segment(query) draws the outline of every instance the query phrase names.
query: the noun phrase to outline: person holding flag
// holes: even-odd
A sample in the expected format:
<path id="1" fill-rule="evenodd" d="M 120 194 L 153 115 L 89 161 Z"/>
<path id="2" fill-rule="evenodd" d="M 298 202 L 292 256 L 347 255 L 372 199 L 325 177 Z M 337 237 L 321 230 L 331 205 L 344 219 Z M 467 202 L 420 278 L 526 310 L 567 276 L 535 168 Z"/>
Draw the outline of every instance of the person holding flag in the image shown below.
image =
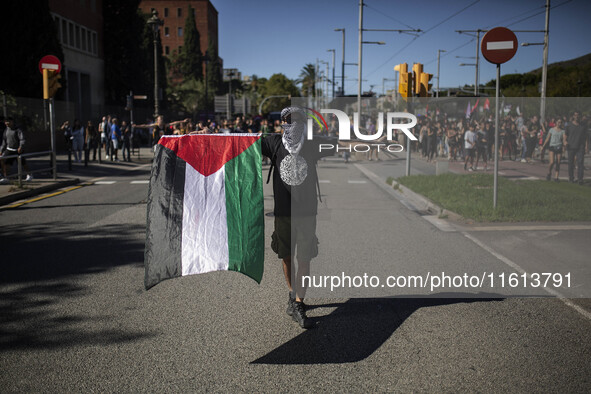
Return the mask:
<path id="1" fill-rule="evenodd" d="M 309 273 L 310 260 L 318 255 L 318 240 L 316 236 L 316 220 L 318 201 L 318 177 L 316 167 L 317 162 L 320 158 L 334 154 L 336 148 L 320 151 L 318 139 L 307 140 L 307 115 L 303 109 L 298 107 L 287 107 L 281 111 L 281 124 L 284 134 L 275 134 L 262 139 L 262 154 L 270 159 L 273 178 L 274 204 L 274 232 L 272 236 L 272 249 L 282 261 L 284 274 L 289 292 L 287 314 L 303 328 L 311 328 L 312 324 L 307 316 L 303 300 L 306 289 L 302 287 L 301 278 Z"/>
<path id="2" fill-rule="evenodd" d="M 299 279 L 308 273 L 310 261 L 318 255 L 318 241 L 316 235 L 316 218 L 319 195 L 316 163 L 322 157 L 334 154 L 336 148 L 320 150 L 319 139 L 306 140 L 307 114 L 300 107 L 287 107 L 281 114 L 283 134 L 274 134 L 264 138 L 259 134 L 237 134 L 163 135 L 156 145 L 147 204 L 147 220 L 144 288 L 149 289 L 166 279 L 223 270 L 240 272 L 260 283 L 263 274 L 264 256 L 264 206 L 262 168 L 262 155 L 271 158 L 273 180 L 275 224 L 271 247 L 282 261 L 289 294 L 287 313 L 303 328 L 312 328 L 312 322 L 307 317 L 303 300 L 305 291 Z"/>

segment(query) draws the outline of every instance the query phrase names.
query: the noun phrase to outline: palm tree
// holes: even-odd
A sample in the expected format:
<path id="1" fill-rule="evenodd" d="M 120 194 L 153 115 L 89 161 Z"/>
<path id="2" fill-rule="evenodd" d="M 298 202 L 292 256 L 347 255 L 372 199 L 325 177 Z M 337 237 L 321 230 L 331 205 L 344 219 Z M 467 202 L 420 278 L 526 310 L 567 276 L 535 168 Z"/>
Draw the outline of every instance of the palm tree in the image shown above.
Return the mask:
<path id="1" fill-rule="evenodd" d="M 302 96 L 311 96 L 315 97 L 316 83 L 316 76 L 317 78 L 315 67 L 313 63 L 307 63 L 303 68 L 299 75 L 300 79 L 295 82 L 302 84 Z"/>

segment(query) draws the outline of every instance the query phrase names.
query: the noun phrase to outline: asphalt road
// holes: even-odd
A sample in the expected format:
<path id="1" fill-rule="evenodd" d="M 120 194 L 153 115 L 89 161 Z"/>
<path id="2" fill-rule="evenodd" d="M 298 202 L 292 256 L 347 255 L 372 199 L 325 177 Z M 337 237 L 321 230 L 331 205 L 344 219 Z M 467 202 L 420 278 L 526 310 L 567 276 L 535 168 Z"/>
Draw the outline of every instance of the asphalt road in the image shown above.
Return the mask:
<path id="1" fill-rule="evenodd" d="M 474 292 L 457 292 L 433 298 L 403 298 L 387 289 L 322 294 L 309 298 L 315 328 L 304 332 L 284 313 L 287 295 L 280 264 L 267 245 L 265 277 L 260 285 L 239 273 L 219 272 L 165 281 L 146 292 L 143 288 L 143 259 L 149 167 L 103 179 L 109 183 L 94 184 L 0 213 L 0 392 L 134 392 L 257 391 L 274 392 L 349 391 L 538 391 L 591 392 L 591 320 L 578 310 L 555 298 L 508 298 L 496 291 L 474 298 Z M 331 160 L 320 164 L 321 186 L 326 201 L 318 222 L 321 253 L 312 269 L 334 273 L 335 266 L 351 272 L 370 269 L 380 275 L 393 272 L 416 272 L 436 266 L 478 272 L 484 267 L 510 272 L 508 265 L 459 232 L 443 232 L 374 183 L 356 167 Z M 499 236 L 479 231 L 474 237 L 493 250 L 499 250 Z M 272 209 L 271 187 L 265 186 L 266 212 Z M 272 217 L 265 217 L 268 240 L 272 230 Z M 521 262 L 514 249 L 503 249 L 506 255 Z M 354 208 L 364 203 L 362 212 Z"/>

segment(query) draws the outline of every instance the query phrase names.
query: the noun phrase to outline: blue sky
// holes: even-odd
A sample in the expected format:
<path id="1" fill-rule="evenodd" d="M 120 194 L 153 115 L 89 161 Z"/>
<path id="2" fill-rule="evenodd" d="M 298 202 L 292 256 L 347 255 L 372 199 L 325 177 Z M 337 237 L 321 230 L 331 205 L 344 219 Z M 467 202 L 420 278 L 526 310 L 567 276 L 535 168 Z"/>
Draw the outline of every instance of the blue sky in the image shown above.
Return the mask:
<path id="1" fill-rule="evenodd" d="M 545 21 L 545 0 L 425 0 L 421 1 L 383 0 L 364 0 L 364 29 L 420 29 L 424 31 L 418 37 L 392 32 L 364 32 L 364 41 L 384 41 L 386 45 L 363 44 L 363 90 L 367 91 L 374 84 L 373 91 L 381 93 L 384 78 L 393 79 L 395 64 L 419 62 L 425 65 L 424 71 L 436 75 L 438 49 L 442 49 L 440 67 L 440 87 L 454 87 L 474 83 L 475 66 L 460 67 L 459 63 L 475 63 L 476 38 L 466 34 L 458 34 L 456 30 L 488 29 L 502 25 L 513 30 L 543 30 Z M 358 56 L 358 36 L 359 0 L 210 0 L 218 11 L 220 56 L 224 59 L 224 68 L 238 68 L 243 74 L 269 78 L 273 73 L 282 73 L 295 80 L 306 63 L 315 63 L 317 59 L 329 62 L 332 75 L 332 55 L 327 49 L 336 49 L 336 63 L 335 74 L 339 83 L 342 58 L 342 32 L 334 32 L 335 28 L 346 28 L 345 53 L 347 63 L 356 63 Z M 549 63 L 575 58 L 591 52 L 591 0 L 552 0 L 550 14 Z M 526 72 L 542 66 L 542 46 L 519 47 L 515 57 L 501 66 L 501 74 Z M 357 66 L 345 66 L 345 92 L 352 95 L 357 92 Z M 495 78 L 495 67 L 480 56 L 480 84 Z M 543 33 L 517 33 L 518 42 L 543 43 Z M 385 81 L 386 89 L 394 87 L 394 81 Z"/>

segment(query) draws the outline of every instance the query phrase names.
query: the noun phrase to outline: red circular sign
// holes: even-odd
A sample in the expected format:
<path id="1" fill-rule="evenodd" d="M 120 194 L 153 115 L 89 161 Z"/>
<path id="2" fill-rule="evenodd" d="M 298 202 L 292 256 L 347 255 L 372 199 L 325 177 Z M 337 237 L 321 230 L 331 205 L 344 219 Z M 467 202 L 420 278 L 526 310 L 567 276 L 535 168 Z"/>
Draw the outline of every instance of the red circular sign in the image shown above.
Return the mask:
<path id="1" fill-rule="evenodd" d="M 488 31 L 483 37 L 481 43 L 481 51 L 486 60 L 494 64 L 501 64 L 506 62 L 514 56 L 517 50 L 518 43 L 517 38 L 512 31 L 504 27 L 497 27 Z"/>
<path id="2" fill-rule="evenodd" d="M 55 56 L 51 55 L 46 55 L 40 60 L 39 65 L 39 70 L 42 74 L 43 73 L 43 69 L 47 69 L 56 71 L 58 74 L 61 70 L 61 66 L 62 67 L 60 60 Z"/>

